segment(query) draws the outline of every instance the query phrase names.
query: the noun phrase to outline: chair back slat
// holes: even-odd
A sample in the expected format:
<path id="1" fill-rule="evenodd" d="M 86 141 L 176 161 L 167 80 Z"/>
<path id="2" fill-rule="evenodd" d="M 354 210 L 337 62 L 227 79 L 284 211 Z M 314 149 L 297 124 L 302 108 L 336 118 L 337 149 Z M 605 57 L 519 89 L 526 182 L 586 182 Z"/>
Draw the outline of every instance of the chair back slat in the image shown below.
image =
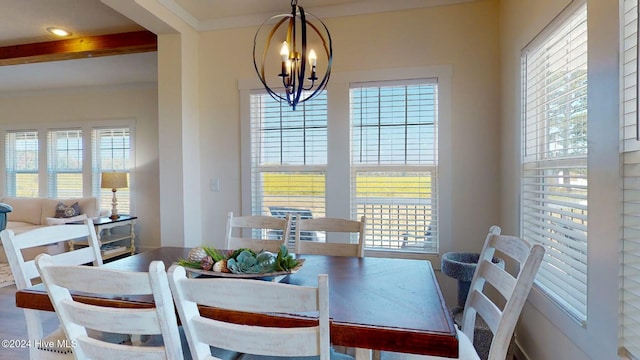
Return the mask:
<path id="1" fill-rule="evenodd" d="M 366 224 L 366 217 L 362 216 L 360 221 L 337 218 L 322 218 L 304 219 L 299 217 L 296 220 L 295 254 L 319 254 L 333 256 L 345 256 L 364 257 L 364 244 Z M 303 240 L 301 233 L 308 231 L 323 231 L 329 233 L 358 233 L 358 243 L 345 243 L 331 242 L 327 239 L 323 242 Z"/>
<path id="2" fill-rule="evenodd" d="M 503 298 L 508 299 L 512 294 L 516 284 L 516 279 L 496 264 L 490 261 L 482 260 L 478 266 L 483 268 L 478 270 L 485 275 L 483 278 L 499 291 Z"/>
<path id="3" fill-rule="evenodd" d="M 21 249 L 36 247 L 73 239 L 83 239 L 90 235 L 90 230 L 80 224 L 61 224 L 63 225 L 45 226 L 37 228 L 15 235 L 20 238 L 20 242 L 16 244 L 16 248 Z M 84 223 L 89 223 L 93 229 L 92 219 L 86 219 Z M 93 232 L 95 233 L 95 228 Z"/>
<path id="4" fill-rule="evenodd" d="M 300 230 L 328 231 L 331 232 L 360 232 L 361 228 L 361 222 L 346 219 L 336 218 L 315 218 L 311 219 L 300 219 Z"/>
<path id="5" fill-rule="evenodd" d="M 279 229 L 284 230 L 284 226 L 287 220 L 280 218 L 268 216 L 247 216 L 233 217 L 232 215 L 231 222 L 232 227 L 256 228 Z"/>
<path id="6" fill-rule="evenodd" d="M 314 356 L 320 354 L 319 343 L 319 327 L 311 327 L 300 329 L 289 329 L 266 327 L 252 327 L 248 330 L 246 326 L 198 317 L 193 322 L 194 329 L 200 342 L 249 354 L 271 356 Z"/>
<path id="7" fill-rule="evenodd" d="M 237 279 L 221 278 L 214 281 L 208 281 L 206 285 L 206 291 L 202 291 L 202 282 L 183 282 L 182 287 L 185 300 L 208 306 L 240 311 L 259 312 L 267 307 L 274 312 L 305 312 L 318 310 L 318 300 L 317 289 L 303 286 L 292 286 L 288 284 L 278 283 L 273 284 L 267 281 L 248 281 L 244 279 Z M 294 298 L 298 300 L 294 303 L 287 301 L 283 302 L 282 298 Z M 261 299 L 261 302 L 256 302 L 255 298 Z M 211 296 L 212 293 L 220 295 Z"/>
<path id="8" fill-rule="evenodd" d="M 129 349 L 131 346 L 114 345 L 106 345 L 89 337 L 83 336 L 78 339 L 78 347 L 82 348 L 82 353 L 89 359 L 129 360 L 135 359 L 138 360 L 166 360 L 167 358 L 164 349 L 160 348 L 155 348 Z"/>
<path id="9" fill-rule="evenodd" d="M 152 308 L 148 309 L 122 310 L 117 308 L 99 307 L 85 304 L 73 301 L 64 301 L 60 304 L 72 322 L 86 328 L 112 333 L 123 333 L 135 335 L 156 334 L 161 334 L 156 310 Z"/>
<path id="10" fill-rule="evenodd" d="M 314 242 L 310 241 L 301 241 L 301 245 L 297 248 L 296 253 L 301 255 L 306 254 L 320 254 L 330 256 L 344 256 L 361 257 L 358 246 L 355 244 Z"/>
<path id="11" fill-rule="evenodd" d="M 228 250 L 243 248 L 249 248 L 255 251 L 263 250 L 277 253 L 281 245 L 286 243 L 290 233 L 291 225 L 291 217 L 288 215 L 283 218 L 268 216 L 234 216 L 232 211 L 228 215 L 225 236 L 225 246 Z M 246 237 L 246 231 L 257 229 L 267 233 L 265 238 Z M 268 236 L 273 234 L 273 239 Z"/>
<path id="12" fill-rule="evenodd" d="M 520 264 L 522 264 L 526 261 L 530 254 L 531 250 L 531 245 L 522 239 L 518 237 L 505 235 L 491 235 L 491 247 L 515 260 Z"/>
<path id="13" fill-rule="evenodd" d="M 479 314 L 483 319 L 489 327 L 494 334 L 497 330 L 501 319 L 502 311 L 483 293 L 478 291 L 474 291 L 469 294 L 470 300 L 470 304 L 471 308 Z"/>
<path id="14" fill-rule="evenodd" d="M 56 278 L 57 285 L 68 289 L 71 291 L 77 291 L 96 294 L 143 295 L 152 293 L 152 289 L 149 280 L 149 273 L 145 272 L 129 272 L 118 270 L 103 268 L 81 267 L 69 265 L 65 267 L 66 262 L 59 261 L 60 258 L 56 258 L 56 266 L 49 268 L 49 272 Z M 96 277 L 100 278 L 100 282 L 95 282 Z"/>

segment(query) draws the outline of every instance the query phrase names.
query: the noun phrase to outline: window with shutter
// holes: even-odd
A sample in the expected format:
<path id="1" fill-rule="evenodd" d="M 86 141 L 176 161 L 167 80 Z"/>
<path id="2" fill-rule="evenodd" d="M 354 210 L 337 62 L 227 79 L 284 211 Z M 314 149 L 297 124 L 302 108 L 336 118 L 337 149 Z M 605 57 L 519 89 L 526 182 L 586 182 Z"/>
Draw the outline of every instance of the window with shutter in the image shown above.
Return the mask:
<path id="1" fill-rule="evenodd" d="M 640 359 L 640 143 L 638 135 L 638 51 L 638 0 L 624 0 L 622 4 L 621 29 L 622 39 L 621 46 L 622 76 L 621 80 L 622 88 L 622 117 L 620 135 L 622 147 L 623 171 L 622 193 L 623 199 L 623 209 L 621 287 L 620 296 L 620 355 L 628 359 Z"/>
<path id="2" fill-rule="evenodd" d="M 546 249 L 545 257 L 535 282 L 549 297 L 581 323 L 587 320 L 587 195 L 588 191 L 587 146 L 587 8 L 585 3 L 577 7 L 568 8 L 522 52 L 522 158 L 521 199 L 521 236 L 530 242 L 542 244 Z"/>
<path id="3" fill-rule="evenodd" d="M 70 129 L 68 130 L 56 130 L 48 132 L 48 160 L 47 164 L 48 180 L 48 196 L 52 198 L 62 198 L 83 197 L 83 147 L 82 130 L 78 129 Z"/>
<path id="4" fill-rule="evenodd" d="M 39 179 L 38 168 L 39 154 L 38 131 L 10 131 L 5 134 L 6 195 L 10 196 L 19 197 L 39 197 Z"/>
<path id="5" fill-rule="evenodd" d="M 120 128 L 93 128 L 92 133 L 92 184 L 93 192 L 99 199 L 100 209 L 111 209 L 112 193 L 110 189 L 104 189 L 100 188 L 101 173 L 110 171 L 125 172 L 130 174 L 131 164 L 131 136 L 129 127 L 124 127 Z M 117 189 L 118 212 L 122 214 L 128 214 L 132 213 L 130 188 Z M 128 184 L 131 186 L 131 180 L 129 174 Z"/>
<path id="6" fill-rule="evenodd" d="M 352 142 L 352 205 L 355 219 L 366 215 L 368 227 L 365 246 L 369 249 L 404 250 L 438 253 L 437 229 L 437 157 L 438 150 L 437 127 L 438 87 L 435 79 L 393 82 L 359 83 L 352 84 L 350 93 Z"/>
<path id="7" fill-rule="evenodd" d="M 281 103 L 271 98 L 266 92 L 253 92 L 251 96 L 251 183 L 252 214 L 282 217 L 288 215 L 306 217 L 325 217 L 325 176 L 327 160 L 327 94 L 323 92 L 313 99 L 298 105 L 294 111 L 285 103 Z M 292 247 L 294 230 L 289 240 Z M 263 236 L 279 236 L 272 233 Z"/>

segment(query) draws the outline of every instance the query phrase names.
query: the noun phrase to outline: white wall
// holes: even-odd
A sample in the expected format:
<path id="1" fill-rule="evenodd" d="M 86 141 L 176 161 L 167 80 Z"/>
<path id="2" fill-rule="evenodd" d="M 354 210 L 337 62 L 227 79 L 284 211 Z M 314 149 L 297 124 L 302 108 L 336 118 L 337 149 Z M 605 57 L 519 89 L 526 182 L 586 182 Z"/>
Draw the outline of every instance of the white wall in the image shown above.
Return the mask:
<path id="1" fill-rule="evenodd" d="M 158 102 L 157 88 L 155 84 L 137 86 L 67 89 L 56 92 L 34 92 L 0 96 L 0 126 L 9 127 L 13 124 L 20 126 L 27 124 L 54 124 L 118 120 L 127 120 L 131 119 L 135 121 L 135 148 L 136 166 L 132 174 L 132 194 L 135 205 L 135 215 L 139 216 L 137 228 L 137 247 L 141 250 L 160 246 L 160 226 L 159 205 L 161 200 L 159 195 L 158 172 L 159 159 L 158 154 Z M 5 179 L 0 179 L 0 188 L 4 188 Z M 4 147 L 0 147 L 0 156 L 4 157 Z"/>
<path id="2" fill-rule="evenodd" d="M 533 290 L 523 311 L 517 332 L 517 342 L 530 360 L 580 359 L 616 359 L 618 299 L 618 258 L 620 222 L 618 136 L 618 13 L 617 0 L 588 0 L 589 72 L 588 102 L 589 180 L 588 293 L 587 325 L 583 328 L 561 311 L 537 290 Z M 520 120 L 520 50 L 571 1 L 569 0 L 507 0 L 500 3 L 500 28 L 502 95 L 502 122 L 501 167 L 502 179 L 501 222 L 507 233 L 518 233 Z"/>

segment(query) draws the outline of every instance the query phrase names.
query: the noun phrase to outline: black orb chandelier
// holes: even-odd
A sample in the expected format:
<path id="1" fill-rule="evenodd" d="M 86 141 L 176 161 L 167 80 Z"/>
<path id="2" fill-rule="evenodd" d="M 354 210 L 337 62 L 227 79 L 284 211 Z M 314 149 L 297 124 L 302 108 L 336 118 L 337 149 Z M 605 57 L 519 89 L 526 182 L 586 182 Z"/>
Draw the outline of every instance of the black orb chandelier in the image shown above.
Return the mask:
<path id="1" fill-rule="evenodd" d="M 276 15 L 266 20 L 258 29 L 254 37 L 253 54 L 254 66 L 260 80 L 267 92 L 277 101 L 286 101 L 295 110 L 297 105 L 313 98 L 325 89 L 330 76 L 333 56 L 331 37 L 326 26 L 320 19 L 313 15 L 305 12 L 303 8 L 297 4 L 297 0 L 291 0 L 291 13 Z M 277 83 L 272 83 L 274 88 L 284 87 L 284 91 L 276 91 L 269 86 L 265 72 L 265 67 L 269 69 L 270 76 L 281 78 Z M 312 46 L 317 46 L 321 49 L 320 53 L 326 56 L 319 58 Z M 258 43 L 264 42 L 261 56 L 257 56 L 259 49 Z M 320 73 L 321 66 L 325 71 Z M 315 23 L 307 20 L 312 18 Z M 269 25 L 274 25 L 268 30 Z M 272 42 L 278 45 L 272 46 Z"/>

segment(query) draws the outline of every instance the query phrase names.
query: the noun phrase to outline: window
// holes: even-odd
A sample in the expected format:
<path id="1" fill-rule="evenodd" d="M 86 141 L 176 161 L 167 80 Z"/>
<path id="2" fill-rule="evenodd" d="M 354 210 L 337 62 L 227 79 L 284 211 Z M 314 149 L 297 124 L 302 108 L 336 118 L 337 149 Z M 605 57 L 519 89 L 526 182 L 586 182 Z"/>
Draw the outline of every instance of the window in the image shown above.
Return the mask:
<path id="1" fill-rule="evenodd" d="M 350 94 L 351 101 L 352 205 L 356 218 L 367 216 L 368 228 L 365 247 L 373 249 L 416 250 L 438 253 L 437 230 L 437 154 L 438 143 L 437 132 L 437 82 L 432 80 L 352 84 Z"/>
<path id="2" fill-rule="evenodd" d="M 110 189 L 104 189 L 100 188 L 101 173 L 110 171 L 125 172 L 129 173 L 131 168 L 131 138 L 129 128 L 107 128 L 103 129 L 93 129 L 92 134 L 92 193 L 99 194 L 100 209 L 111 209 L 112 193 Z M 130 188 L 117 189 L 118 211 L 122 214 L 131 214 L 131 201 Z M 130 184 L 130 175 L 128 183 Z"/>
<path id="3" fill-rule="evenodd" d="M 48 134 L 48 166 L 47 164 L 49 197 L 54 198 L 62 198 L 83 197 L 83 147 L 82 130 L 72 130 L 62 130 L 50 131 Z"/>
<path id="4" fill-rule="evenodd" d="M 313 99 L 300 104 L 294 112 L 286 103 L 277 102 L 266 93 L 261 92 L 251 94 L 251 184 L 252 214 L 283 217 L 287 214 L 308 217 L 325 217 L 325 173 L 327 161 L 327 97 L 325 91 Z"/>
<path id="5" fill-rule="evenodd" d="M 133 128 L 129 122 L 120 122 L 119 126 L 97 126 L 101 124 L 85 124 L 75 127 L 55 129 L 46 128 L 23 130 L 12 129 L 5 132 L 5 156 L 6 192 L 7 196 L 64 198 L 94 196 L 98 198 L 100 209 L 106 210 L 111 208 L 112 195 L 110 189 L 100 189 L 100 174 L 104 171 L 130 172 L 135 165 L 133 142 Z M 118 189 L 118 208 L 121 213 L 132 213 L 131 195 L 129 189 Z M 128 181 L 131 185 L 131 174 Z"/>
<path id="6" fill-rule="evenodd" d="M 587 320 L 587 196 L 588 190 L 587 147 L 587 8 L 585 3 L 559 17 L 524 50 L 522 56 L 522 75 L 523 93 L 522 132 L 521 236 L 529 241 L 542 244 L 547 250 L 535 283 L 553 300 L 581 323 Z"/>
<path id="7" fill-rule="evenodd" d="M 21 197 L 39 197 L 38 152 L 38 131 L 17 131 L 6 133 L 5 138 L 6 188 L 6 193 L 8 196 Z"/>
<path id="8" fill-rule="evenodd" d="M 623 204 L 622 255 L 620 305 L 620 354 L 625 358 L 640 359 L 640 232 L 640 164 L 640 142 L 638 136 L 638 77 L 640 73 L 638 69 L 638 0 L 624 0 L 621 22 L 623 39 L 621 46 L 622 76 L 621 80 L 622 88 L 622 113 L 623 119 L 621 123 L 620 136 L 622 146 L 623 174 L 622 190 Z"/>

